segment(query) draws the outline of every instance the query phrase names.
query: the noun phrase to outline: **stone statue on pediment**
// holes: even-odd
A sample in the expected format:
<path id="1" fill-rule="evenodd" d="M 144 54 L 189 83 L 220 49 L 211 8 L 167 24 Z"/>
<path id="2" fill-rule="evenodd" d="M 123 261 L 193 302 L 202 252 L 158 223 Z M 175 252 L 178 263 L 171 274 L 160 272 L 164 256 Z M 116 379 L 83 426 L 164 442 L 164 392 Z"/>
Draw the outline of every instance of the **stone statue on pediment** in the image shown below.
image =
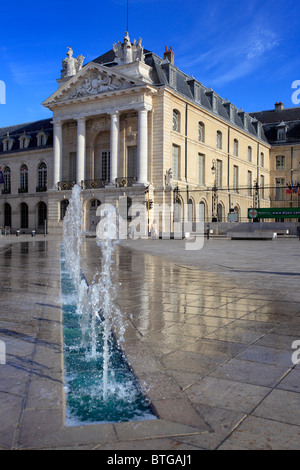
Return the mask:
<path id="1" fill-rule="evenodd" d="M 65 78 L 74 76 L 77 73 L 81 70 L 83 65 L 84 57 L 81 53 L 77 58 L 76 60 L 73 56 L 73 51 L 71 47 L 69 45 L 68 49 L 67 56 L 62 62 L 61 78 Z"/>
<path id="2" fill-rule="evenodd" d="M 137 44 L 136 39 L 132 44 L 129 37 L 128 32 L 125 32 L 125 36 L 123 42 L 118 41 L 118 43 L 113 43 L 113 48 L 115 55 L 115 61 L 119 65 L 131 63 L 137 61 L 144 62 L 144 50 L 141 44 L 142 40 L 140 37 Z"/>

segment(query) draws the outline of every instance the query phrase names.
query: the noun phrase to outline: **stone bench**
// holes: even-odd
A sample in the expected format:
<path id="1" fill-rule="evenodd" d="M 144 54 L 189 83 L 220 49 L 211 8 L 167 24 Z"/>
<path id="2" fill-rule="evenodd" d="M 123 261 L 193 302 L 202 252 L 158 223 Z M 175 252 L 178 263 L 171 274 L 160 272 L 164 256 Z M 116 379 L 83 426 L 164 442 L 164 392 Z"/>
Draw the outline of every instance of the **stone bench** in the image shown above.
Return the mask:
<path id="1" fill-rule="evenodd" d="M 277 238 L 277 232 L 263 231 L 259 231 L 255 232 L 228 232 L 227 235 L 228 238 L 231 238 L 231 240 L 273 240 Z"/>

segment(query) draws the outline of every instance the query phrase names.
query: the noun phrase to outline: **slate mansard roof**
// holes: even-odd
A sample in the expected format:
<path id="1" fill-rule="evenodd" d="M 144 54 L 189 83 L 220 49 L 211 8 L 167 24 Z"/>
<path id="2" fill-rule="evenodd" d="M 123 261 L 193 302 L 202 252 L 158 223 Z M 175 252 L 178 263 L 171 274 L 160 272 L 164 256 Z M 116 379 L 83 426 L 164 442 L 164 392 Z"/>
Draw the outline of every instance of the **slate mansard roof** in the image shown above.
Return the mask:
<path id="1" fill-rule="evenodd" d="M 247 113 L 235 106 L 226 99 L 221 98 L 217 93 L 203 85 L 192 76 L 188 76 L 167 59 L 163 59 L 151 51 L 144 49 L 145 63 L 151 67 L 150 76 L 154 86 L 165 86 L 173 90 L 184 98 L 194 103 L 201 108 L 207 110 L 231 124 L 268 144 L 274 145 L 277 141 L 277 132 L 276 125 L 283 121 L 288 125 L 286 142 L 300 142 L 300 108 L 290 108 L 279 110 L 262 111 L 254 113 Z M 43 129 L 48 136 L 45 148 L 53 146 L 53 127 L 51 119 L 47 119 L 8 127 L 0 128 L 0 154 L 37 149 L 37 133 Z M 113 67 L 117 65 L 115 58 L 115 51 L 111 50 L 91 61 L 107 67 Z M 2 141 L 7 135 L 14 140 L 12 150 L 3 152 Z M 19 139 L 25 130 L 26 135 L 31 137 L 28 147 L 24 149 L 20 149 Z"/>
<path id="2" fill-rule="evenodd" d="M 52 118 L 49 119 L 41 120 L 33 122 L 0 128 L 0 154 L 9 154 L 15 152 L 21 151 L 21 152 L 44 148 L 48 148 L 53 146 L 53 131 Z M 46 145 L 38 146 L 37 135 L 40 131 L 44 131 L 44 133 L 48 136 Z M 11 150 L 3 152 L 3 141 L 7 136 L 14 140 Z M 25 133 L 30 139 L 29 144 L 26 149 L 20 149 L 20 143 L 19 138 Z"/>
<path id="3" fill-rule="evenodd" d="M 278 145 L 295 144 L 300 143 L 300 107 L 286 108 L 282 107 L 281 109 L 276 108 L 275 104 L 275 109 L 271 110 L 262 111 L 251 113 L 251 115 L 261 122 L 263 125 L 266 137 L 271 145 Z M 278 136 L 277 132 L 279 126 L 284 127 L 286 124 L 286 137 L 282 140 L 278 140 Z"/>
<path id="4" fill-rule="evenodd" d="M 237 108 L 232 104 L 222 98 L 210 88 L 204 86 L 192 76 L 189 76 L 180 70 L 173 64 L 166 60 L 161 58 L 152 52 L 144 49 L 145 59 L 145 63 L 152 68 L 150 76 L 154 86 L 167 86 L 173 89 L 185 98 L 194 102 L 199 106 L 212 112 L 227 121 L 228 121 L 257 138 L 258 137 L 265 142 L 268 143 L 262 126 L 260 137 L 257 132 L 257 120 L 252 118 L 250 114 L 246 113 L 242 110 Z M 116 66 L 114 49 L 113 49 L 91 61 L 107 67 Z M 230 106 L 232 110 L 230 117 L 229 110 Z M 215 107 L 213 104 L 213 98 L 215 101 Z"/>

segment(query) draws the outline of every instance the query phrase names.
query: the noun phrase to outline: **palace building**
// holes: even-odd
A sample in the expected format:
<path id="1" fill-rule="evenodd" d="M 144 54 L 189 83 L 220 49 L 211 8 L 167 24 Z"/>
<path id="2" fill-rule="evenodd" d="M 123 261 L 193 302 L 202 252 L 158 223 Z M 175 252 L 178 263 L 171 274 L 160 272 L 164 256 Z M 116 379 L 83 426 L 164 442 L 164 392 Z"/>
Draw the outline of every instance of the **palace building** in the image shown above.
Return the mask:
<path id="1" fill-rule="evenodd" d="M 74 183 L 81 184 L 86 232 L 95 232 L 97 221 L 96 211 L 99 204 L 110 203 L 118 207 L 122 215 L 128 216 L 128 210 L 133 202 L 146 205 L 149 225 L 154 217 L 153 205 L 164 205 L 176 209 L 167 214 L 163 212 L 159 215 L 159 228 L 171 227 L 175 220 L 196 220 L 200 213 L 206 221 L 226 222 L 230 213 L 239 221 L 247 221 L 247 209 L 251 207 L 267 207 L 280 196 L 278 191 L 296 175 L 300 142 L 300 107 L 289 110 L 279 109 L 277 104 L 274 113 L 268 111 L 248 114 L 177 68 L 172 48 L 166 48 L 162 58 L 143 48 L 141 39 L 131 42 L 126 32 L 123 42 L 115 43 L 110 51 L 84 65 L 84 56 L 74 57 L 70 47 L 63 62 L 57 90 L 42 104 L 52 111 L 54 118 L 0 129 L 0 164 L 4 178 L 0 204 L 0 225 L 27 233 L 32 230 L 43 231 L 46 223 L 48 233 L 61 233 L 64 216 Z M 291 163 L 292 175 L 288 169 Z"/>

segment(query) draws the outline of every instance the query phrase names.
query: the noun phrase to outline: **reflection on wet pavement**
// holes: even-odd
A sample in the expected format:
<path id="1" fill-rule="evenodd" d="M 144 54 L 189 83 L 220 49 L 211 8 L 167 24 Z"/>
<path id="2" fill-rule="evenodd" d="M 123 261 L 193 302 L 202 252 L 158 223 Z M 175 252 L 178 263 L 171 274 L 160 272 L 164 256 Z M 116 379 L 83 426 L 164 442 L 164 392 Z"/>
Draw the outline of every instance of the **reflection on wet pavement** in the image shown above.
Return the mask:
<path id="1" fill-rule="evenodd" d="M 184 257 L 182 252 L 168 258 L 159 252 L 160 244 L 150 254 L 151 242 L 140 248 L 119 245 L 116 252 L 114 281 L 117 287 L 117 301 L 127 322 L 127 329 L 123 346 L 128 359 L 160 418 L 156 423 L 141 424 L 137 430 L 129 422 L 97 429 L 97 433 L 79 428 L 66 430 L 64 426 L 64 409 L 61 312 L 60 307 L 60 277 L 59 240 L 37 240 L 11 244 L 0 248 L 1 277 L 0 282 L 0 340 L 5 341 L 7 353 L 6 365 L 0 365 L 0 448 L 57 448 L 84 445 L 88 448 L 114 449 L 149 448 L 158 444 L 165 449 L 206 449 L 299 448 L 300 398 L 300 366 L 291 362 L 291 343 L 300 338 L 300 299 L 297 275 L 278 276 L 278 272 L 297 274 L 296 245 L 286 240 L 286 268 L 280 269 L 281 258 L 273 262 L 267 260 L 264 269 L 259 269 L 259 258 L 276 245 L 255 244 L 258 255 L 255 260 L 250 252 L 243 254 L 244 263 L 237 273 L 239 249 L 233 245 L 211 244 L 202 255 L 203 266 Z M 101 254 L 94 239 L 85 241 L 83 249 L 83 270 L 90 283 L 96 270 L 101 274 Z M 219 255 L 218 264 L 214 260 L 212 246 Z"/>

